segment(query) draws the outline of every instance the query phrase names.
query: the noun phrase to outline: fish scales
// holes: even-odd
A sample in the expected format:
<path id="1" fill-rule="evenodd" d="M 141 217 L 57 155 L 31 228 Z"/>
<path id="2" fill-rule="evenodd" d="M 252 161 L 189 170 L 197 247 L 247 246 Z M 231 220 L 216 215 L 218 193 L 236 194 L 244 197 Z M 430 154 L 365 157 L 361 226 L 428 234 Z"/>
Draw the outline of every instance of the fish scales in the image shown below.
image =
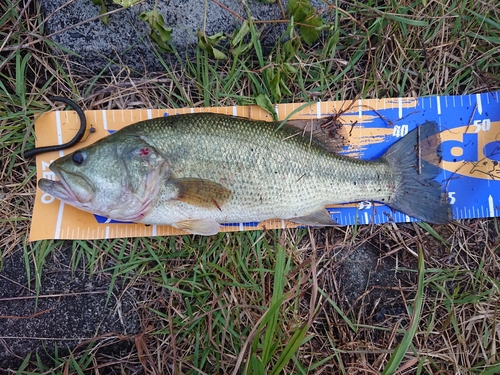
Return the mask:
<path id="1" fill-rule="evenodd" d="M 152 224 L 168 224 L 192 233 L 208 235 L 220 231 L 220 223 L 245 222 L 258 222 L 269 219 L 287 219 L 306 225 L 336 225 L 324 207 L 331 204 L 369 200 L 382 202 L 411 216 L 435 223 L 444 223 L 450 221 L 451 211 L 440 183 L 434 180 L 439 172 L 439 140 L 436 123 L 425 123 L 391 146 L 382 157 L 374 161 L 364 161 L 343 156 L 333 152 L 316 138 L 298 134 L 297 129 L 289 124 L 282 127 L 278 124 L 210 113 L 171 116 L 143 121 L 129 126 L 87 147 L 56 160 L 50 167 L 61 181 L 41 179 L 38 184 L 42 190 L 73 206 L 114 219 Z"/>
<path id="2" fill-rule="evenodd" d="M 155 147 L 170 164 L 173 179 L 192 177 L 215 181 L 232 191 L 232 199 L 220 210 L 216 208 L 205 209 L 203 214 L 220 222 L 259 221 L 274 218 L 292 218 L 310 214 L 330 204 L 363 200 L 388 201 L 395 189 L 396 181 L 389 164 L 380 162 L 365 162 L 331 153 L 308 139 L 297 135 L 295 130 L 284 127 L 277 130 L 274 123 L 227 117 L 216 117 L 203 113 L 186 125 L 179 126 L 174 116 L 147 121 L 130 130 L 138 134 L 144 134 L 142 138 Z M 175 210 L 178 215 L 176 221 L 188 220 L 201 216 L 199 207 L 171 200 L 162 188 L 159 198 L 147 219 L 151 223 L 159 224 Z"/>

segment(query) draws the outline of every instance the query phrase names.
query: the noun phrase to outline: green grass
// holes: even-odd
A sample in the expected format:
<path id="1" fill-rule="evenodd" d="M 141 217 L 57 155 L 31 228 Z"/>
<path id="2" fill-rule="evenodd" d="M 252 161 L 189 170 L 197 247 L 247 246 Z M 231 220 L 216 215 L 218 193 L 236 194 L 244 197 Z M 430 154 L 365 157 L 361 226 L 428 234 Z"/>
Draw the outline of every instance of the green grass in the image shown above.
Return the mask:
<path id="1" fill-rule="evenodd" d="M 440 373 L 492 374 L 500 372 L 499 340 L 500 264 L 499 232 L 496 218 L 437 226 L 427 224 L 341 227 L 327 230 L 293 230 L 221 234 L 208 238 L 189 236 L 83 241 L 72 242 L 71 271 L 84 270 L 90 277 L 108 279 L 108 303 L 117 286 L 125 290 L 134 290 L 142 326 L 141 334 L 129 338 L 135 345 L 130 354 L 114 358 L 100 352 L 92 342 L 66 355 L 55 354 L 51 364 L 32 354 L 13 373 L 23 374 L 46 373 L 121 373 L 132 362 L 161 374 L 173 367 L 177 373 L 296 373 Z M 325 25 L 317 43 L 309 46 L 290 22 L 284 38 L 266 55 L 257 37 L 260 25 L 249 22 L 227 50 L 220 46 L 229 60 L 215 60 L 200 48 L 192 60 L 177 56 L 180 69 L 172 69 L 165 63 L 161 77 L 132 78 L 121 75 L 117 91 L 105 96 L 112 79 L 105 72 L 87 77 L 67 72 L 65 58 L 51 56 L 49 39 L 23 48 L 33 38 L 40 41 L 40 17 L 37 10 L 23 11 L 22 3 L 12 0 L 0 3 L 0 184 L 0 266 L 16 252 L 22 252 L 29 287 L 39 294 L 46 259 L 60 250 L 63 241 L 26 242 L 36 186 L 34 166 L 21 158 L 22 150 L 33 147 L 32 123 L 35 115 L 49 109 L 45 98 L 52 93 L 79 99 L 92 108 L 118 108 L 118 101 L 140 100 L 147 107 L 200 107 L 295 102 L 401 96 L 461 94 L 500 89 L 500 10 L 497 1 L 393 1 L 335 2 L 323 11 L 335 15 L 331 24 Z M 368 243 L 381 250 L 380 262 L 391 261 L 398 277 L 400 297 L 390 301 L 369 301 L 371 288 L 357 301 L 348 301 L 339 269 L 346 263 L 347 256 Z M 405 305 L 405 313 L 391 314 L 382 321 L 375 320 L 377 302 Z"/>

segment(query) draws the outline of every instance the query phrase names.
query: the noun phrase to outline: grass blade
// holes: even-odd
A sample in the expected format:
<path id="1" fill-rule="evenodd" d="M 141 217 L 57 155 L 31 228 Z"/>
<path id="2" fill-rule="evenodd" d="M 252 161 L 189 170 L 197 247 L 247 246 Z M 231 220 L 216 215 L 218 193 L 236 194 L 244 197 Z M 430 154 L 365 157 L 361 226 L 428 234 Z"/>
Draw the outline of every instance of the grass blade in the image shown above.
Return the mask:
<path id="1" fill-rule="evenodd" d="M 382 373 L 384 375 L 394 374 L 398 368 L 407 352 L 417 331 L 422 310 L 424 295 L 424 286 L 425 264 L 422 250 L 420 247 L 418 259 L 418 285 L 409 329 L 406 332 L 400 344 L 396 348 Z"/>

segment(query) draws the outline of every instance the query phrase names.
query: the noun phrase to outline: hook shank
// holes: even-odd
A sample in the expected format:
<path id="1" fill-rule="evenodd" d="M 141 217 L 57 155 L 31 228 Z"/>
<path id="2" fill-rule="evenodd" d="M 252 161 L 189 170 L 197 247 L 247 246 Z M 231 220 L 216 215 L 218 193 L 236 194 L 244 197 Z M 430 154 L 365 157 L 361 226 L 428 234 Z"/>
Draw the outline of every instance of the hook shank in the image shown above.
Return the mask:
<path id="1" fill-rule="evenodd" d="M 48 146 L 35 148 L 25 151 L 23 155 L 25 159 L 33 157 L 41 153 L 52 151 L 57 151 L 71 147 L 77 144 L 83 137 L 85 133 L 86 129 L 86 119 L 85 115 L 80 107 L 76 103 L 69 99 L 64 97 L 55 96 L 53 97 L 49 97 L 49 100 L 62 102 L 66 104 L 76 111 L 79 117 L 80 123 L 80 127 L 78 131 L 74 137 L 69 141 L 63 144 L 59 145 Z"/>

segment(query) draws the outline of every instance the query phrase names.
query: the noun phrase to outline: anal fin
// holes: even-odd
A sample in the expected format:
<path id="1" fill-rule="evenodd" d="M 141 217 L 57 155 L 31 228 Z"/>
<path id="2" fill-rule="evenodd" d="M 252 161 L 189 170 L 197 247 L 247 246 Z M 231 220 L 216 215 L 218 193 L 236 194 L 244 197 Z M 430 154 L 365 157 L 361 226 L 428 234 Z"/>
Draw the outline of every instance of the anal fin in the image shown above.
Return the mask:
<path id="1" fill-rule="evenodd" d="M 217 234 L 220 230 L 220 224 L 215 221 L 216 220 L 210 219 L 198 219 L 194 220 L 187 220 L 175 223 L 173 226 L 179 229 L 181 229 L 192 234 L 207 235 L 205 236 L 213 235 Z"/>
<path id="2" fill-rule="evenodd" d="M 339 224 L 333 220 L 330 215 L 326 209 L 322 209 L 305 216 L 288 219 L 298 224 L 313 226 L 334 226 Z"/>

